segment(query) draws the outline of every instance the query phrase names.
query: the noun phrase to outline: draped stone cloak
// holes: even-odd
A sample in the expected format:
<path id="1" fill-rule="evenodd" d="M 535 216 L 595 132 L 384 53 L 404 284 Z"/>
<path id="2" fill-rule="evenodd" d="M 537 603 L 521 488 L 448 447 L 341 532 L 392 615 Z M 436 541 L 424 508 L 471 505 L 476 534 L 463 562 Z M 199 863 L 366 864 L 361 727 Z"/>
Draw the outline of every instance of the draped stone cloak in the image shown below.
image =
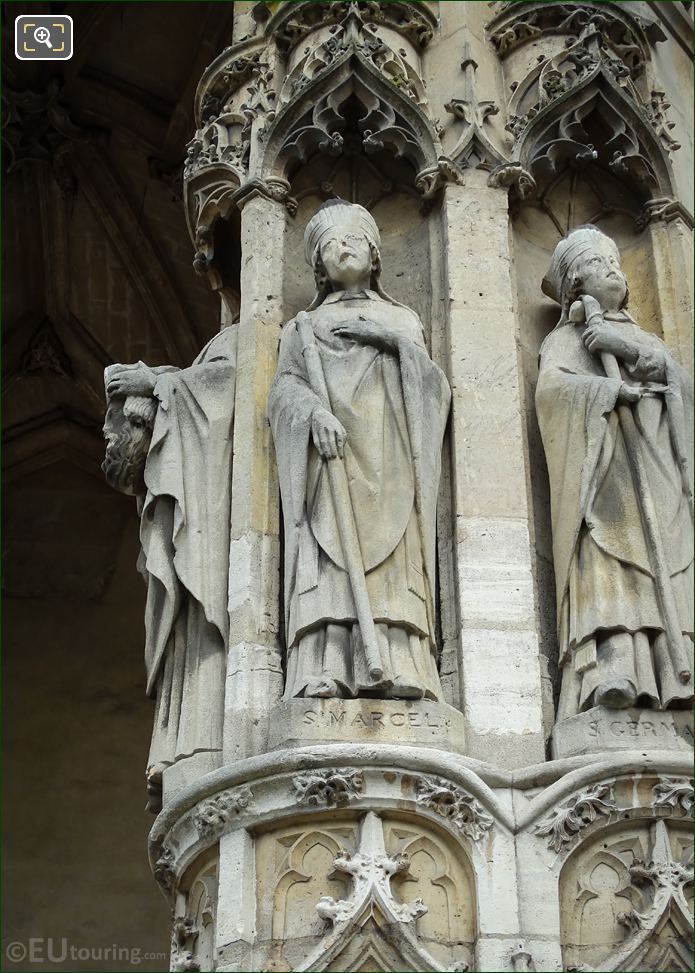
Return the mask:
<path id="1" fill-rule="evenodd" d="M 342 294 L 332 294 L 310 315 L 334 414 L 346 429 L 345 465 L 373 615 L 386 649 L 391 625 L 411 633 L 419 653 L 421 642 L 428 658 L 414 667 L 422 669 L 421 683 L 438 684 L 435 664 L 432 670 L 435 560 L 436 506 L 441 464 L 441 448 L 451 394 L 445 376 L 427 355 L 420 319 L 410 309 L 384 301 L 372 290 L 359 299 L 342 299 Z M 343 555 L 326 467 L 311 439 L 311 417 L 320 402 L 310 387 L 295 323 L 290 321 L 282 335 L 278 370 L 268 400 L 279 470 L 285 523 L 285 618 L 288 653 L 288 695 L 296 695 L 306 667 L 292 655 L 307 631 L 336 623 L 350 627 L 357 619 Z M 333 334 L 335 329 L 360 317 L 369 319 L 406 338 L 396 355 Z M 360 681 L 358 659 L 351 689 L 357 694 Z M 361 651 L 354 641 L 340 653 Z M 335 664 L 340 670 L 349 664 L 344 658 Z"/>
<path id="2" fill-rule="evenodd" d="M 596 645 L 606 633 L 621 632 L 633 635 L 635 656 L 633 680 L 640 695 L 648 696 L 657 708 L 692 695 L 692 687 L 679 683 L 659 635 L 664 629 L 627 452 L 616 408 L 621 380 L 606 377 L 599 357 L 588 352 L 581 340 L 586 326 L 567 324 L 558 326 L 545 340 L 541 352 L 536 404 L 551 485 L 551 510 L 561 664 L 565 665 L 560 720 L 589 704 L 592 691 L 607 675 Z M 654 500 L 687 649 L 692 649 L 693 615 L 693 536 L 689 494 L 692 481 L 692 380 L 655 335 L 642 331 L 624 311 L 604 315 L 611 323 L 648 352 L 655 349 L 666 354 L 666 375 L 652 381 L 649 374 L 620 365 L 627 383 L 646 385 L 655 390 L 632 407 L 648 474 L 648 487 Z M 658 391 L 667 382 L 671 392 Z"/>
<path id="3" fill-rule="evenodd" d="M 159 403 L 145 470 L 146 495 L 141 516 L 141 567 L 148 583 L 145 622 L 147 691 L 158 698 L 149 764 L 166 763 L 201 750 L 221 749 L 224 674 L 228 628 L 227 612 L 231 500 L 232 435 L 235 387 L 237 329 L 229 326 L 212 339 L 189 368 L 159 374 L 153 394 Z"/>

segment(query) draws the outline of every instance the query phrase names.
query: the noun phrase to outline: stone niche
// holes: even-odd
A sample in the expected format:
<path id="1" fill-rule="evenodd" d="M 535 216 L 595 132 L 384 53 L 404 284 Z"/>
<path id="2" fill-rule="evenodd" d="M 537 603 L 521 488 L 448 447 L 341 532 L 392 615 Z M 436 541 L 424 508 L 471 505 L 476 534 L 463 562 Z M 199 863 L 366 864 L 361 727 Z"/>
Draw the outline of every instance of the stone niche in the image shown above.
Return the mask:
<path id="1" fill-rule="evenodd" d="M 563 954 L 566 970 L 589 971 L 636 970 L 651 971 L 692 969 L 693 891 L 693 834 L 685 823 L 632 819 L 603 830 L 581 845 L 564 866 L 560 883 Z"/>
<path id="2" fill-rule="evenodd" d="M 263 969 L 287 970 L 302 969 L 353 970 L 423 969 L 412 950 L 416 941 L 421 963 L 432 957 L 443 968 L 451 968 L 455 961 L 471 963 L 476 935 L 475 885 L 470 863 L 462 847 L 443 831 L 412 816 L 366 814 L 359 818 L 346 811 L 271 827 L 258 835 L 256 843 L 258 948 L 267 958 Z M 322 957 L 319 967 L 305 961 L 315 954 Z"/>

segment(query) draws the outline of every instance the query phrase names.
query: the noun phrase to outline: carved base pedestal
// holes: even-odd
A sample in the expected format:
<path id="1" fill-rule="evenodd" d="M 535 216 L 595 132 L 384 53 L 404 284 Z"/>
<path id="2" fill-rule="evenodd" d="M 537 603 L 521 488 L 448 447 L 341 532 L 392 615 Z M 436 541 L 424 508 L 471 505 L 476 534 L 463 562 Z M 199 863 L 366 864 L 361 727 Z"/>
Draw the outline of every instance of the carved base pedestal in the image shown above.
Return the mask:
<path id="1" fill-rule="evenodd" d="M 609 751 L 660 750 L 693 751 L 693 714 L 688 711 L 671 711 L 663 712 L 640 709 L 615 710 L 604 707 L 596 707 L 560 723 L 554 728 L 552 736 L 552 759 Z"/>
<path id="2" fill-rule="evenodd" d="M 634 750 L 553 761 L 510 772 L 432 746 L 327 743 L 276 751 L 221 767 L 180 791 L 157 818 L 149 841 L 153 871 L 174 911 L 171 970 L 270 971 L 426 970 L 435 973 L 541 970 L 687 970 L 692 968 L 692 923 L 686 894 L 692 879 L 692 753 Z"/>

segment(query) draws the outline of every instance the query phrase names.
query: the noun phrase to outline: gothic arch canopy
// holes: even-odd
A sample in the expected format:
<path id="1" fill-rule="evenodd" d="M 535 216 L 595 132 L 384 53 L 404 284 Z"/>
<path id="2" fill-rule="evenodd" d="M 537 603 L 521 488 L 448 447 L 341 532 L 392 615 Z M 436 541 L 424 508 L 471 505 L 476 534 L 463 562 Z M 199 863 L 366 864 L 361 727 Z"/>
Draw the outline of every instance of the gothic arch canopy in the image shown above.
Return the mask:
<path id="1" fill-rule="evenodd" d="M 671 195 L 673 191 L 671 166 L 667 154 L 658 137 L 638 107 L 604 64 L 600 62 L 577 84 L 524 119 L 514 151 L 514 158 L 539 182 L 547 181 L 566 165 L 585 165 L 598 162 L 624 178 L 645 198 Z"/>
<path id="2" fill-rule="evenodd" d="M 261 177 L 286 179 L 316 152 L 324 152 L 336 156 L 342 153 L 344 133 L 351 125 L 346 110 L 350 101 L 358 107 L 356 125 L 363 150 L 368 154 L 385 149 L 410 162 L 416 174 L 426 168 L 437 165 L 439 141 L 432 123 L 414 101 L 384 79 L 376 67 L 359 51 L 347 50 L 317 75 L 278 113 L 267 134 L 261 165 Z"/>

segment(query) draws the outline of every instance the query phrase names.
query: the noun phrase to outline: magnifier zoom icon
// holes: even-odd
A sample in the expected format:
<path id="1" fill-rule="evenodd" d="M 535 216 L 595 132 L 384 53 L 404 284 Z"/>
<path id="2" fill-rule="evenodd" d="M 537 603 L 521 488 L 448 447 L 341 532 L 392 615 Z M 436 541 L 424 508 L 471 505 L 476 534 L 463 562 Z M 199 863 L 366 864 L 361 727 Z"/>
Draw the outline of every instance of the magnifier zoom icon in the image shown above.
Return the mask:
<path id="1" fill-rule="evenodd" d="M 51 50 L 53 46 L 50 40 L 50 31 L 45 27 L 39 27 L 34 30 L 34 40 L 38 43 L 45 44 Z"/>

